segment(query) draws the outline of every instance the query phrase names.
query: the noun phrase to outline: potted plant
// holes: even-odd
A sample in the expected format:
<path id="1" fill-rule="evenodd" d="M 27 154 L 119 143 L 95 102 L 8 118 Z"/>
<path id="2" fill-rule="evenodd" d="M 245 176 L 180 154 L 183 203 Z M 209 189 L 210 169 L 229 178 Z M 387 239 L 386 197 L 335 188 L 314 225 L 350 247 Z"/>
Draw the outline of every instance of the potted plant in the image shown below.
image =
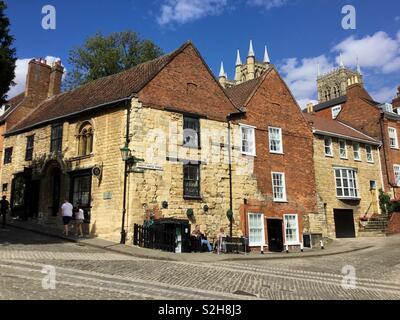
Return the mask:
<path id="1" fill-rule="evenodd" d="M 364 227 L 368 224 L 368 220 L 369 220 L 367 216 L 365 214 L 364 216 L 362 216 L 358 219 L 360 220 L 360 224 L 363 228 Z"/>

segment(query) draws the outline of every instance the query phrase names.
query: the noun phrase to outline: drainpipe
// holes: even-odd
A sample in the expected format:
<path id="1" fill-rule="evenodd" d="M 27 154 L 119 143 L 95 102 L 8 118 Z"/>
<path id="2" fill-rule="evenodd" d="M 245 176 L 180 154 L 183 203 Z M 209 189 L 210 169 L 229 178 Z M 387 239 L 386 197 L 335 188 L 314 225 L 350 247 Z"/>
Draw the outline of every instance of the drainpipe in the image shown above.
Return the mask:
<path id="1" fill-rule="evenodd" d="M 393 187 L 389 173 L 388 166 L 388 159 L 387 155 L 385 139 L 386 135 L 385 134 L 383 125 L 384 117 L 384 113 L 381 113 L 380 124 L 381 133 L 382 137 L 382 147 L 384 155 L 386 172 L 387 177 L 388 181 L 388 184 Z M 392 188 L 393 190 L 394 199 L 396 197 L 395 190 L 395 188 Z"/>
<path id="2" fill-rule="evenodd" d="M 122 216 L 121 231 L 121 235 L 120 244 L 125 244 L 126 242 L 125 218 L 126 216 L 126 206 L 127 198 L 126 194 L 127 190 L 127 182 L 129 174 L 128 171 L 128 164 L 126 160 L 124 163 L 124 179 L 123 200 L 123 209 Z M 126 101 L 127 109 L 126 127 L 126 131 L 125 146 L 128 147 L 130 142 L 130 122 L 131 108 L 130 101 Z"/>
<path id="3" fill-rule="evenodd" d="M 232 154 L 231 133 L 231 121 L 235 119 L 235 118 L 239 118 L 245 115 L 245 114 L 246 113 L 241 111 L 236 113 L 232 113 L 227 116 L 228 132 L 228 145 L 229 177 L 229 185 L 230 197 L 229 202 L 230 210 L 233 214 L 233 190 L 232 173 Z M 230 219 L 230 236 L 232 239 L 233 233 L 233 215 Z"/>

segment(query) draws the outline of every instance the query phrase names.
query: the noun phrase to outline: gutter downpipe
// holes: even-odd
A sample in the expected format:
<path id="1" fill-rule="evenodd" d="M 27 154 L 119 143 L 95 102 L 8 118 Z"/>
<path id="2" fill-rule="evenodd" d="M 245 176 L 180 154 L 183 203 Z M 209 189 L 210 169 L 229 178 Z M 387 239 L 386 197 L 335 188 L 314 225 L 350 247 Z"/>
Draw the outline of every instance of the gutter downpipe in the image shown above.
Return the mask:
<path id="1" fill-rule="evenodd" d="M 232 171 L 232 154 L 231 133 L 232 129 L 231 126 L 231 122 L 235 117 L 239 118 L 246 114 L 244 113 L 246 112 L 241 111 L 240 112 L 228 114 L 227 118 L 228 130 L 228 151 L 229 173 L 229 185 L 230 195 L 229 204 L 230 210 L 233 214 L 233 190 Z M 230 221 L 230 236 L 232 239 L 233 233 L 233 216 L 229 219 Z"/>
<path id="2" fill-rule="evenodd" d="M 380 119 L 380 126 L 382 138 L 382 146 L 384 155 L 386 172 L 387 177 L 389 186 L 391 186 L 393 191 L 393 195 L 395 199 L 396 196 L 395 191 L 395 187 L 394 189 L 390 179 L 388 167 L 388 159 L 386 150 L 385 135 L 385 134 L 383 126 L 384 117 L 384 113 L 382 111 Z M 384 191 L 384 187 L 383 185 L 383 189 Z"/>
<path id="3" fill-rule="evenodd" d="M 125 218 L 126 216 L 126 206 L 127 198 L 126 194 L 127 190 L 127 182 L 129 174 L 128 171 L 128 165 L 127 161 L 124 161 L 124 173 L 123 206 L 122 216 L 121 229 L 121 235 L 120 244 L 125 244 L 126 242 Z M 127 106 L 126 131 L 125 143 L 125 147 L 129 147 L 130 139 L 129 134 L 130 136 L 130 122 L 131 108 L 131 104 L 129 104 L 127 99 L 125 103 Z M 133 99 L 131 98 L 130 102 Z"/>

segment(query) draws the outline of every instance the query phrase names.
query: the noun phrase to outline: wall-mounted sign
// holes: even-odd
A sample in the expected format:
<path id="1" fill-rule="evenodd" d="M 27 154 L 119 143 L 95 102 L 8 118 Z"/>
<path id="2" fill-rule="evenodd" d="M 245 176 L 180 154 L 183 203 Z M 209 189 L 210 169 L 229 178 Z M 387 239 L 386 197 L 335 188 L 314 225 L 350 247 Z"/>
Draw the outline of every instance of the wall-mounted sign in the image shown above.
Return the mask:
<path id="1" fill-rule="evenodd" d="M 111 200 L 112 198 L 112 192 L 104 192 L 103 195 L 103 200 Z"/>
<path id="2" fill-rule="evenodd" d="M 155 164 L 142 163 L 138 163 L 140 164 L 137 164 L 137 168 L 148 170 L 150 170 L 163 171 L 163 167 L 159 165 Z"/>

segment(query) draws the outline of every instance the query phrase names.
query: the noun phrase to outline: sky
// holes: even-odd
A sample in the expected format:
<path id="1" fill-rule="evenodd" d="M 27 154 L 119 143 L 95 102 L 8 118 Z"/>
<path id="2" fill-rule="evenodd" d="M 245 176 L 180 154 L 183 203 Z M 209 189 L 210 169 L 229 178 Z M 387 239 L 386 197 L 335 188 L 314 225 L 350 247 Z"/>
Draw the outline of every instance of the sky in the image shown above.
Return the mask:
<path id="1" fill-rule="evenodd" d="M 68 60 L 69 51 L 97 32 L 107 35 L 113 32 L 131 29 L 139 33 L 143 38 L 152 40 L 167 53 L 176 49 L 188 40 L 192 40 L 213 72 L 217 77 L 222 60 L 230 80 L 234 75 L 236 52 L 240 48 L 242 62 L 246 59 L 250 39 L 253 43 L 257 59 L 262 60 L 264 53 L 264 45 L 268 47 L 271 62 L 275 65 L 302 108 L 310 101 L 316 103 L 316 80 L 318 63 L 323 74 L 338 66 L 340 53 L 347 68 L 356 68 L 358 59 L 364 78 L 365 86 L 376 101 L 389 103 L 395 95 L 400 84 L 400 0 L 223 0 L 120 0 L 116 1 L 100 0 L 5 0 L 8 6 L 6 13 L 11 21 L 11 32 L 15 39 L 18 59 L 15 82 L 18 84 L 9 91 L 9 98 L 23 91 L 28 61 L 33 58 L 46 57 L 49 62 L 60 59 L 67 70 L 71 70 Z M 42 28 L 42 7 L 52 5 L 56 11 L 56 29 L 46 30 Z M 354 29 L 343 29 L 342 20 L 349 21 L 347 17 L 348 11 L 342 12 L 345 5 L 352 5 L 355 10 Z"/>

